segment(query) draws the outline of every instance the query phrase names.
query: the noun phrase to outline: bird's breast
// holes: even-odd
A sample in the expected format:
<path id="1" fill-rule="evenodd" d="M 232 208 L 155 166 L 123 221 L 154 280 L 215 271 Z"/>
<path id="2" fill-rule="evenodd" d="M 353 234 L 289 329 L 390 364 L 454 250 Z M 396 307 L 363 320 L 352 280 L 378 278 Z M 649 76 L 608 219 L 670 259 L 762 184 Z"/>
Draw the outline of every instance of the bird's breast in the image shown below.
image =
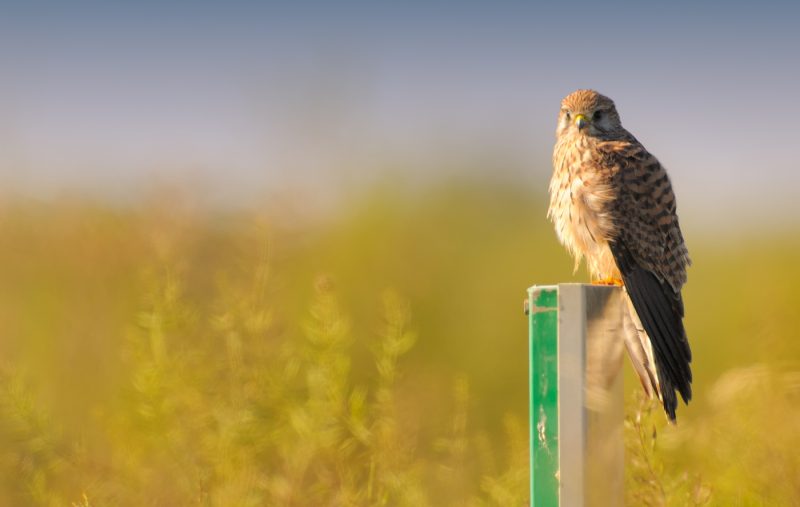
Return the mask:
<path id="1" fill-rule="evenodd" d="M 608 243 L 613 234 L 613 222 L 610 213 L 610 204 L 613 199 L 613 192 L 610 183 L 594 165 L 586 150 L 581 150 L 577 153 L 559 153 L 558 145 L 554 157 L 554 173 L 550 183 L 550 204 L 549 215 L 554 224 L 559 239 L 567 248 L 575 259 L 577 268 L 581 258 L 585 256 L 590 270 L 595 277 L 612 277 L 617 271 Z"/>

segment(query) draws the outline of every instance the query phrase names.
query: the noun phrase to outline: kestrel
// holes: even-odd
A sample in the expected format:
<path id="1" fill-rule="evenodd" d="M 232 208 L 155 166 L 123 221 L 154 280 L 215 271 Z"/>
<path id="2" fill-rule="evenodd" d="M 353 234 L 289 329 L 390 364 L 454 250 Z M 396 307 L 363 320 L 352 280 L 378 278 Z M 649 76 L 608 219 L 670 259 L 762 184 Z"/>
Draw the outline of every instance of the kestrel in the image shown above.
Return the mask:
<path id="1" fill-rule="evenodd" d="M 683 324 L 684 308 L 681 294 L 690 260 L 678 222 L 675 197 L 665 169 L 622 125 L 613 101 L 593 90 L 577 90 L 563 99 L 559 116 L 553 158 L 554 172 L 549 186 L 550 198 L 548 217 L 553 221 L 559 239 L 575 259 L 576 270 L 583 257 L 592 276 L 601 283 L 623 285 L 631 317 L 625 324 L 625 343 L 635 369 L 647 394 L 658 396 L 670 421 L 675 421 L 677 404 L 676 390 L 687 404 L 691 397 L 691 352 Z"/>

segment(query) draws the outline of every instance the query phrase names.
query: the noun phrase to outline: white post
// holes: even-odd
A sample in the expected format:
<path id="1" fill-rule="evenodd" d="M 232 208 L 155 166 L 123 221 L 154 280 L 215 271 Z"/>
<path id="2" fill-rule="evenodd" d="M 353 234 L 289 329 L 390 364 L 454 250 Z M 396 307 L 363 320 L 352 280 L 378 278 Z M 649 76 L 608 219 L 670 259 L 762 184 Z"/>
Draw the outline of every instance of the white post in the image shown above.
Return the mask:
<path id="1" fill-rule="evenodd" d="M 623 399 L 622 358 L 624 354 L 623 325 L 626 309 L 622 288 L 577 284 L 559 284 L 558 289 L 559 312 L 558 322 L 560 481 L 560 506 L 615 507 L 624 505 L 624 449 L 623 430 L 624 414 Z"/>
<path id="2" fill-rule="evenodd" d="M 557 286 L 535 286 L 530 288 L 528 301 L 530 358 L 531 504 L 537 507 L 618 507 L 624 504 L 623 384 L 621 366 L 624 348 L 624 325 L 628 316 L 622 288 L 576 284 L 561 284 Z"/>

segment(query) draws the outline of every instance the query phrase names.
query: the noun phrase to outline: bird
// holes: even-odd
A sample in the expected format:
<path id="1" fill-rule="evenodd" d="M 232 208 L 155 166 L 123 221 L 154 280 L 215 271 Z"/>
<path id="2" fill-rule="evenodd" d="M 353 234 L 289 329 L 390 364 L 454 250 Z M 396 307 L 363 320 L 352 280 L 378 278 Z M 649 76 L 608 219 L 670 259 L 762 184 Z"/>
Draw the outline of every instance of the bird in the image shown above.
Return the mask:
<path id="1" fill-rule="evenodd" d="M 692 393 L 691 350 L 683 322 L 685 310 L 681 291 L 687 280 L 687 269 L 691 261 L 679 224 L 671 181 L 661 163 L 624 127 L 613 100 L 593 90 L 581 89 L 567 95 L 562 101 L 558 119 L 553 157 L 553 173 L 549 185 L 548 218 L 553 222 L 558 238 L 574 259 L 576 271 L 584 258 L 594 284 L 622 286 L 628 309 L 623 334 L 630 359 L 647 395 L 659 398 L 669 422 L 676 423 L 677 393 L 688 406 Z"/>

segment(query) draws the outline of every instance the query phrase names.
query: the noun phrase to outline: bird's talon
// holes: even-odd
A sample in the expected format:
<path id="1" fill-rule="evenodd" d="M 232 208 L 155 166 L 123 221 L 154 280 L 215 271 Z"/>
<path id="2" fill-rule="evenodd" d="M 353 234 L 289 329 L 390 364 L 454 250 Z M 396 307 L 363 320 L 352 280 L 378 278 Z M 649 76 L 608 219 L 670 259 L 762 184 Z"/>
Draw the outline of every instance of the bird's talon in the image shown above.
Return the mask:
<path id="1" fill-rule="evenodd" d="M 608 277 L 600 280 L 596 280 L 592 282 L 593 285 L 610 286 L 615 286 L 622 287 L 623 283 L 621 279 L 612 277 Z"/>

